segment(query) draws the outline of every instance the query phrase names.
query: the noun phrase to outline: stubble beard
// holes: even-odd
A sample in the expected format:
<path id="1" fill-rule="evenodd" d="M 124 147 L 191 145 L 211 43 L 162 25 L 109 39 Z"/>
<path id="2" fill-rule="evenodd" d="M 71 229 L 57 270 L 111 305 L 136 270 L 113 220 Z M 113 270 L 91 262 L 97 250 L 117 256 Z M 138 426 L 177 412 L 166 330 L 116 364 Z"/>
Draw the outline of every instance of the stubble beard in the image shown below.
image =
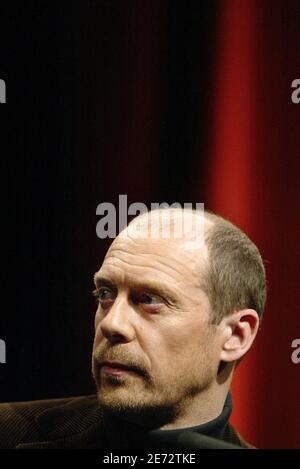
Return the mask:
<path id="1" fill-rule="evenodd" d="M 150 377 L 139 376 L 135 377 L 129 376 L 118 377 L 114 376 L 100 376 L 100 370 L 92 370 L 97 387 L 97 394 L 99 403 L 104 412 L 122 419 L 139 424 L 150 429 L 160 427 L 175 422 L 193 400 L 198 395 L 210 386 L 213 377 L 210 369 L 206 362 L 201 372 L 202 377 L 200 383 L 192 379 L 192 375 L 190 375 L 190 381 L 183 387 L 185 372 L 182 377 L 175 374 L 173 382 L 163 383 L 156 382 Z"/>

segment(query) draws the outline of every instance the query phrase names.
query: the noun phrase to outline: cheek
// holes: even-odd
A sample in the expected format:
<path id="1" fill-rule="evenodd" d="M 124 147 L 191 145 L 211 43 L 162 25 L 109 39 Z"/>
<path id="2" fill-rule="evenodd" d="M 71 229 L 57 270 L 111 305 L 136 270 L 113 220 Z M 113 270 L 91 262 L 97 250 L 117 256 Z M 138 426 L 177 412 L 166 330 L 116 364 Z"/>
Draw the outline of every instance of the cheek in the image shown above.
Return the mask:
<path id="1" fill-rule="evenodd" d="M 95 316 L 94 325 L 94 329 L 95 333 L 94 337 L 94 341 L 93 350 L 99 344 L 102 339 L 103 335 L 102 337 L 100 326 L 101 319 L 97 309 L 97 311 Z"/>
<path id="2" fill-rule="evenodd" d="M 157 327 L 147 331 L 147 334 L 142 336 L 140 342 L 141 347 L 151 362 L 152 371 L 158 374 L 158 375 L 172 373 L 172 370 L 177 367 L 179 363 L 186 358 L 186 349 L 189 344 L 190 336 L 188 332 L 182 333 L 181 327 L 171 326 L 169 322 L 165 325 L 161 324 Z"/>
<path id="3" fill-rule="evenodd" d="M 167 348 L 171 352 L 175 354 L 181 354 L 185 350 L 189 348 L 195 344 L 201 344 L 202 340 L 203 332 L 203 324 L 196 324 L 186 321 L 184 319 L 175 322 L 172 325 L 168 324 L 166 326 L 163 333 L 164 339 L 164 343 Z"/>
<path id="4" fill-rule="evenodd" d="M 93 344 L 93 352 L 95 352 L 100 342 L 99 337 L 97 334 L 95 334 Z"/>
<path id="5" fill-rule="evenodd" d="M 97 311 L 95 316 L 94 323 L 94 328 L 96 334 L 98 327 L 100 321 L 99 316 Z"/>
<path id="6" fill-rule="evenodd" d="M 198 364 L 202 364 L 207 360 L 211 360 L 213 354 L 214 344 L 213 338 L 207 329 L 207 326 L 201 321 L 187 324 L 186 322 L 182 321 L 182 323 L 175 326 L 166 328 L 163 335 L 161 336 L 162 340 L 161 342 L 162 354 L 167 361 L 166 366 L 168 366 L 170 372 L 175 369 L 184 369 L 187 367 L 192 368 Z"/>
<path id="7" fill-rule="evenodd" d="M 100 312 L 100 307 L 98 307 L 95 314 L 94 323 L 94 328 L 96 335 L 97 333 L 99 334 L 100 327 L 100 323 L 102 319 L 101 310 Z"/>

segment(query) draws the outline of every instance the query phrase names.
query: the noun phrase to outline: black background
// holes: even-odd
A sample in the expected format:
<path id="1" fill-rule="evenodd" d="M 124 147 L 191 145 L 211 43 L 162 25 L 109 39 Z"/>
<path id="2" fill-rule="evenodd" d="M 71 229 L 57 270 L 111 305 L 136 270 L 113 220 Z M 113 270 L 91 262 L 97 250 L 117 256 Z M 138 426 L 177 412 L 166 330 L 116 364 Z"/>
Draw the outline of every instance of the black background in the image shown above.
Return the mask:
<path id="1" fill-rule="evenodd" d="M 177 1 L 153 2 L 150 9 L 148 2 L 107 1 L 6 3 L 1 5 L 0 78 L 5 80 L 7 88 L 7 105 L 1 107 L 1 139 L 2 263 L 1 267 L 2 303 L 0 337 L 6 341 L 7 363 L 0 368 L 0 401 L 26 400 L 77 395 L 95 392 L 90 370 L 95 305 L 91 295 L 93 274 L 99 267 L 109 243 L 96 238 L 96 205 L 105 201 L 117 204 L 119 194 L 128 194 L 128 202 L 189 202 L 190 186 L 195 183 L 192 168 L 196 157 L 198 165 L 206 129 L 203 120 L 210 97 L 208 90 L 210 50 L 212 45 L 215 2 L 183 2 Z"/>

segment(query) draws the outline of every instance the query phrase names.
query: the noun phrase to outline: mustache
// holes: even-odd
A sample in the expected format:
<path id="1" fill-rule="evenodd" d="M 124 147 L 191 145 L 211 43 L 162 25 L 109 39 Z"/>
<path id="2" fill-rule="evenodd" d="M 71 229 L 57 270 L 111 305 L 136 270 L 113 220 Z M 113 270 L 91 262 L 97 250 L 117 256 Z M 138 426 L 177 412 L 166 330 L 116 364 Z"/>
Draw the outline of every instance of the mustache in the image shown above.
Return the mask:
<path id="1" fill-rule="evenodd" d="M 94 366 L 98 371 L 104 361 L 117 361 L 123 364 L 134 371 L 146 377 L 150 378 L 149 372 L 144 363 L 140 360 L 135 357 L 130 356 L 127 352 L 125 354 L 123 349 L 105 349 L 101 350 L 96 350 L 93 354 L 93 360 Z"/>

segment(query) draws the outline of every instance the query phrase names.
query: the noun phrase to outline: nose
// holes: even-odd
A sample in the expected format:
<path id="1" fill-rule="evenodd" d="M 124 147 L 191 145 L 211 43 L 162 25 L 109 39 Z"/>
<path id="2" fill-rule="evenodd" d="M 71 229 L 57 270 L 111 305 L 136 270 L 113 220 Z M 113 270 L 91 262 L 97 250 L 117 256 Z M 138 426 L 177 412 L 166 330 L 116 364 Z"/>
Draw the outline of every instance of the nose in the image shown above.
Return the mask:
<path id="1" fill-rule="evenodd" d="M 124 298 L 116 298 L 113 304 L 110 308 L 104 315 L 100 321 L 99 325 L 101 333 L 104 337 L 112 343 L 125 343 L 130 342 L 134 339 L 135 335 L 135 330 L 133 324 L 133 318 L 134 312 L 132 307 L 129 303 L 127 299 L 123 297 Z"/>

